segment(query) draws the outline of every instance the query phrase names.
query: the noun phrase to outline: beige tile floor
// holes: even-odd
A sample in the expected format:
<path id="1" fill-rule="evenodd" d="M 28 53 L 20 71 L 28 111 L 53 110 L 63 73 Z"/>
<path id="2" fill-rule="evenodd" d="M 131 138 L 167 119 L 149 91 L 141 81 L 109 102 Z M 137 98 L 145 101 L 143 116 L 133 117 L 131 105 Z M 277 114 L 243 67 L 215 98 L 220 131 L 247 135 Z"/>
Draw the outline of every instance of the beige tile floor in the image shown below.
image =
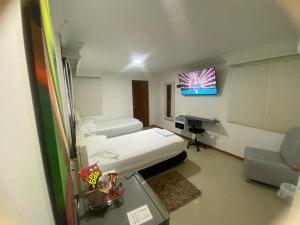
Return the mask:
<path id="1" fill-rule="evenodd" d="M 282 203 L 277 197 L 276 193 L 276 189 L 261 184 L 253 183 L 247 183 L 243 175 L 243 161 L 231 157 L 211 149 L 207 149 L 199 152 L 191 148 L 188 152 L 188 159 L 183 163 L 174 168 L 202 191 L 202 196 L 186 205 L 171 213 L 170 225 L 275 225 L 279 224 L 279 221 L 285 219 L 289 208 Z"/>

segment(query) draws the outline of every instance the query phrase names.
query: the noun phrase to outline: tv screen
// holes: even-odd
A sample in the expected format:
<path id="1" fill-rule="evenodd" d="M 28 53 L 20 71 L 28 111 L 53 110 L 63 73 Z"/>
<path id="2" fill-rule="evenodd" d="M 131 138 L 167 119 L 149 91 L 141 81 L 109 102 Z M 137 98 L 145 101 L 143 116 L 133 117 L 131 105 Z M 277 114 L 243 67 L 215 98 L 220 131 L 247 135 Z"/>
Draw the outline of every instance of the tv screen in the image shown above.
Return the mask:
<path id="1" fill-rule="evenodd" d="M 216 72 L 214 67 L 209 67 L 211 68 L 206 68 L 202 70 L 183 73 L 179 74 L 179 79 L 181 90 L 181 94 L 184 95 L 216 95 L 217 93 L 216 78 Z"/>

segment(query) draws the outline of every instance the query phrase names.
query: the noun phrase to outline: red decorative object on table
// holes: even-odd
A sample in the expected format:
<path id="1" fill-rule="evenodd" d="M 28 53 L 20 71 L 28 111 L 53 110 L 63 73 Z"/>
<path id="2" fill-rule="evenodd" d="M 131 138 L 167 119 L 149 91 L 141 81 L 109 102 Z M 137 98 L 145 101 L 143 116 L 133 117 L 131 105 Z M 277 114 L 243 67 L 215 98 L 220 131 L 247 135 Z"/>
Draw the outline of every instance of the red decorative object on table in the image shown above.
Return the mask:
<path id="1" fill-rule="evenodd" d="M 81 170 L 79 174 L 82 180 L 88 184 L 88 190 L 83 194 L 89 201 L 91 210 L 106 208 L 104 207 L 110 206 L 113 201 L 117 199 L 125 193 L 125 189 L 121 183 L 117 184 L 118 173 L 111 173 L 103 174 L 97 165 L 95 164 Z"/>

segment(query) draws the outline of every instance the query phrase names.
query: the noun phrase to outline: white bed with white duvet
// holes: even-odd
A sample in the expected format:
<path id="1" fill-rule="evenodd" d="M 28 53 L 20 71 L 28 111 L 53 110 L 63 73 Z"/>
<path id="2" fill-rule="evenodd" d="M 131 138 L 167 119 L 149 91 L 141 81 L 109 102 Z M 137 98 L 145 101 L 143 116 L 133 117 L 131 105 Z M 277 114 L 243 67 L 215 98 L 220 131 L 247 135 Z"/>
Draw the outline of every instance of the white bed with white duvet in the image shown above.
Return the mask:
<path id="1" fill-rule="evenodd" d="M 89 136 L 85 137 L 88 164 L 92 166 L 95 162 L 104 173 L 111 170 L 115 170 L 121 175 L 126 173 L 143 169 L 151 166 L 168 159 L 181 153 L 185 148 L 184 140 L 180 137 L 171 132 L 157 128 L 145 130 L 138 132 L 107 139 L 105 136 L 97 135 Z"/>
<path id="2" fill-rule="evenodd" d="M 109 138 L 140 131 L 143 129 L 143 123 L 140 121 L 134 118 L 121 118 L 109 120 L 103 120 L 91 117 L 84 117 L 86 118 L 81 118 L 81 124 L 84 135 L 84 136 L 99 135 L 104 135 L 108 137 Z"/>

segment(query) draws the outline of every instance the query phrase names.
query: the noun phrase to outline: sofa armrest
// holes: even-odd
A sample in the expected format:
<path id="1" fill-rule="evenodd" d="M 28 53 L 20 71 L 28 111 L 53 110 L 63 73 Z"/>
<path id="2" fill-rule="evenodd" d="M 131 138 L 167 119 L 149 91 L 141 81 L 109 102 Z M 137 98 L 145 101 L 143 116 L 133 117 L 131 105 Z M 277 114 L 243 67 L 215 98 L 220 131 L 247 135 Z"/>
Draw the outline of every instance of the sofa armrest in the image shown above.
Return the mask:
<path id="1" fill-rule="evenodd" d="M 300 165 L 298 164 L 293 164 L 291 167 L 293 171 L 299 172 L 300 170 Z"/>

